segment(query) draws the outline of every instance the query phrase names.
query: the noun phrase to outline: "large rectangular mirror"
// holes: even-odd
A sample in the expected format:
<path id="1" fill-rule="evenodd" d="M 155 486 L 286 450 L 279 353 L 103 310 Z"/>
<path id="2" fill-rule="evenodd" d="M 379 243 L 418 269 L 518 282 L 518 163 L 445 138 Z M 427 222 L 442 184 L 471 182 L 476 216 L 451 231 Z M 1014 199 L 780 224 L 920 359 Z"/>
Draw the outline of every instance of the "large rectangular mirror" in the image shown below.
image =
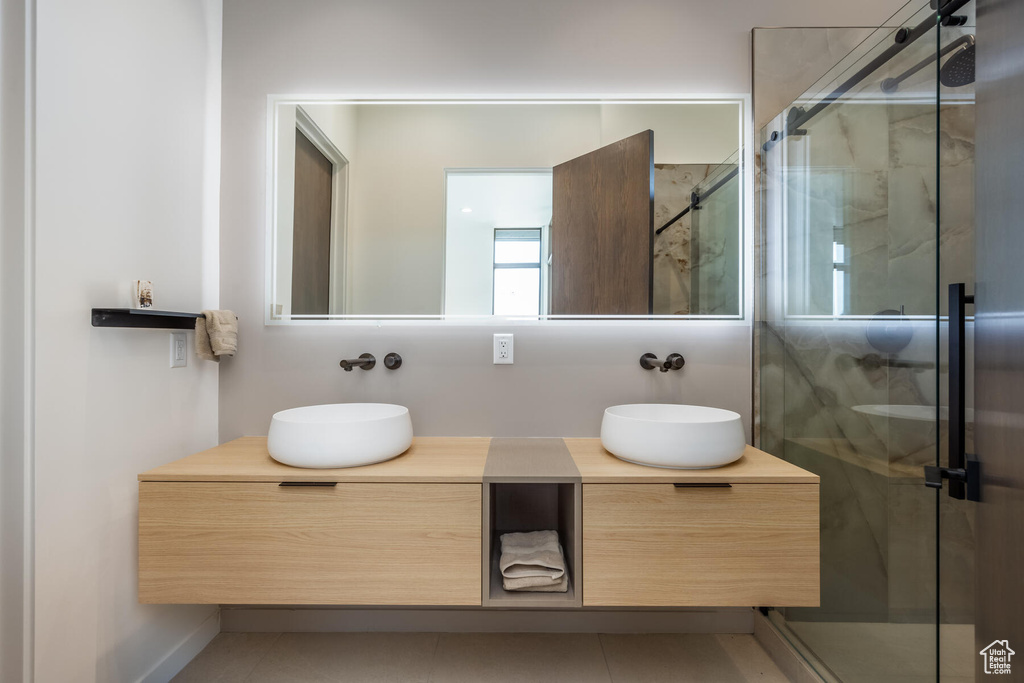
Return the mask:
<path id="1" fill-rule="evenodd" d="M 321 100 L 270 97 L 268 321 L 402 318 L 447 319 L 497 316 L 528 319 L 734 317 L 742 316 L 743 211 L 742 100 L 407 101 Z"/>

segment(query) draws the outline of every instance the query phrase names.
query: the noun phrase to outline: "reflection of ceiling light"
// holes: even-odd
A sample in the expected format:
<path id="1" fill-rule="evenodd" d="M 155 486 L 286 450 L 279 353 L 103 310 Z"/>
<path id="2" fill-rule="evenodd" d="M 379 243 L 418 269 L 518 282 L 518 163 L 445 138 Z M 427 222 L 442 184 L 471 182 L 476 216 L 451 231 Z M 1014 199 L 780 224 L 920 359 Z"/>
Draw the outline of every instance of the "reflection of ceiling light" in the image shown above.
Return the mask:
<path id="1" fill-rule="evenodd" d="M 462 210 L 463 213 L 471 213 L 472 211 L 473 210 L 469 207 L 463 207 Z"/>

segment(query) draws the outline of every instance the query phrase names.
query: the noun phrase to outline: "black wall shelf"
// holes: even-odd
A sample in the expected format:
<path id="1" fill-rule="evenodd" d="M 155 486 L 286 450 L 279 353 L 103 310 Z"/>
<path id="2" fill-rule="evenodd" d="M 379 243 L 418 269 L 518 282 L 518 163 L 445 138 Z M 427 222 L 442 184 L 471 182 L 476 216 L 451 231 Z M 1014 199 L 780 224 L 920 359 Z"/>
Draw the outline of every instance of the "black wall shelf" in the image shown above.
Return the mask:
<path id="1" fill-rule="evenodd" d="M 92 326 L 97 327 L 143 328 L 158 329 L 177 329 L 192 330 L 195 326 L 195 319 L 201 316 L 201 313 L 194 313 L 156 310 L 150 309 L 108 308 L 92 308 Z"/>

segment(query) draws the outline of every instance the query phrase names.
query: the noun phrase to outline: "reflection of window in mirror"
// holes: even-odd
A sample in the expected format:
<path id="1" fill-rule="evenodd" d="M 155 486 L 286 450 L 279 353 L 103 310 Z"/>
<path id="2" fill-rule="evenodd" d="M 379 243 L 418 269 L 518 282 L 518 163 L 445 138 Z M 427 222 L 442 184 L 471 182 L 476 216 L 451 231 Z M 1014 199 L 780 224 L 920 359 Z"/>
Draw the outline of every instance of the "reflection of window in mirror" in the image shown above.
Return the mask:
<path id="1" fill-rule="evenodd" d="M 859 209 L 842 198 L 852 196 L 850 188 L 857 175 L 847 168 L 814 165 L 806 161 L 808 155 L 792 155 L 806 166 L 787 168 L 787 191 L 792 200 L 787 205 L 787 219 L 784 225 L 788 288 L 787 295 L 787 316 L 868 314 L 891 307 L 883 297 L 861 302 L 851 299 L 850 291 L 885 291 L 862 282 L 858 290 L 857 277 L 865 278 L 865 271 L 858 271 L 857 266 L 874 258 L 872 251 L 866 251 L 862 261 L 858 261 L 851 244 L 852 234 L 849 228 L 851 221 L 873 227 L 859 215 Z M 816 201 L 812 199 L 824 196 L 839 198 L 834 202 Z M 871 269 L 866 277 L 874 277 Z"/>
<path id="2" fill-rule="evenodd" d="M 541 260 L 542 228 L 527 229 L 495 229 L 494 234 L 493 315 L 539 315 L 541 311 Z"/>
<path id="3" fill-rule="evenodd" d="M 845 314 L 848 306 L 847 290 L 848 276 L 850 265 L 848 261 L 849 249 L 847 245 L 846 230 L 844 226 L 836 225 L 833 229 L 833 315 L 837 317 Z"/>

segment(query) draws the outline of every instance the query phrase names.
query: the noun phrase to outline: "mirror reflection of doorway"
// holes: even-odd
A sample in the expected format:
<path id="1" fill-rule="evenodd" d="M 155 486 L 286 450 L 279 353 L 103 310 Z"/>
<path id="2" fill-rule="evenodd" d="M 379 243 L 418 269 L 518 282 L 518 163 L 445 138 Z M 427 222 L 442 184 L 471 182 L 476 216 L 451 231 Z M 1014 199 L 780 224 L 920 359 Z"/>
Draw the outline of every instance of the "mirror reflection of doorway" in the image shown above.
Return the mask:
<path id="1" fill-rule="evenodd" d="M 449 315 L 492 315 L 534 316 L 547 314 L 549 284 L 548 249 L 552 199 L 552 173 L 550 169 L 447 169 L 446 177 L 444 314 Z"/>
<path id="2" fill-rule="evenodd" d="M 284 289 L 285 298 L 290 302 L 290 315 L 323 317 L 344 313 L 345 289 L 345 254 L 348 201 L 349 160 L 338 148 L 332 139 L 303 107 L 295 107 L 294 166 L 291 206 L 284 209 L 291 214 L 291 271 L 286 280 L 290 285 L 290 293 Z"/>
<path id="3" fill-rule="evenodd" d="M 325 315 L 329 313 L 330 299 L 330 272 L 333 163 L 297 128 L 295 132 L 295 168 L 292 285 L 291 311 L 295 315 Z"/>

